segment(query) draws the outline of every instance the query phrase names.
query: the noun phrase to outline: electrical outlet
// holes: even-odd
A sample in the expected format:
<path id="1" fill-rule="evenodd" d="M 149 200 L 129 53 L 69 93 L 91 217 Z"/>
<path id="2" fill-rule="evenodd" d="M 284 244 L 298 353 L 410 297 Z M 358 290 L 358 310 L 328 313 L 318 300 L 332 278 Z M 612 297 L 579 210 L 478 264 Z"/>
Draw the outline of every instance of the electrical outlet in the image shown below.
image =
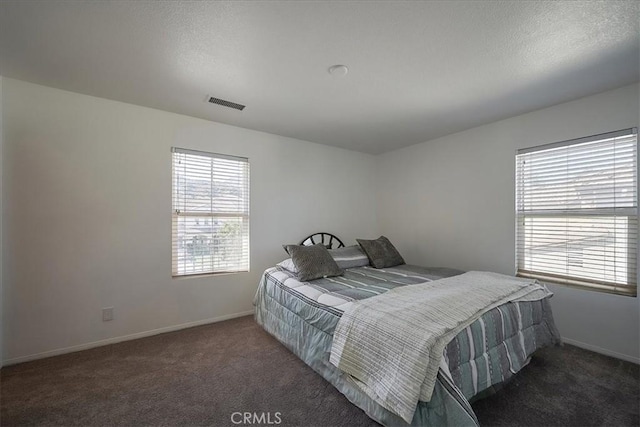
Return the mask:
<path id="1" fill-rule="evenodd" d="M 105 321 L 112 321 L 113 319 L 113 312 L 114 308 L 112 307 L 107 307 L 102 309 L 102 320 Z"/>

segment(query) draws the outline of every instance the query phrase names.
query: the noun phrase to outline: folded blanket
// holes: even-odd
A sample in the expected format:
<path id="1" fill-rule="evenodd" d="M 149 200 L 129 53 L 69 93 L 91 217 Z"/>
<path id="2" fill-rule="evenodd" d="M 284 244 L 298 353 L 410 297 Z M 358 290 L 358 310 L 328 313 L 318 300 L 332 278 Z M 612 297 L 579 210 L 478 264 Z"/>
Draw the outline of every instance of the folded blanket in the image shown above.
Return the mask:
<path id="1" fill-rule="evenodd" d="M 552 294 L 533 279 L 520 279 L 495 273 L 473 271 L 456 276 L 416 285 L 411 285 L 393 289 L 381 295 L 355 302 L 344 312 L 335 330 L 331 351 L 330 362 L 344 372 L 352 376 L 370 397 L 384 407 L 402 417 L 407 423 L 411 423 L 418 400 L 429 401 L 434 387 L 444 348 L 452 338 L 490 309 L 510 301 L 542 299 Z"/>

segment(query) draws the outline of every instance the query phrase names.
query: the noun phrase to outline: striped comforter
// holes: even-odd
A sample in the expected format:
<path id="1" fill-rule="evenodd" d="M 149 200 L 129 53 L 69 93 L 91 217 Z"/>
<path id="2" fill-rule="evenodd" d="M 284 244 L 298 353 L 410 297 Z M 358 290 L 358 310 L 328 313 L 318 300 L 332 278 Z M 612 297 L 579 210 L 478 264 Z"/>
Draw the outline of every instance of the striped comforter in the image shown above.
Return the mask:
<path id="1" fill-rule="evenodd" d="M 398 287 L 426 282 L 464 273 L 458 270 L 403 265 L 397 267 L 382 269 L 363 267 L 348 269 L 343 276 L 300 283 L 292 272 L 279 267 L 268 268 L 264 273 L 256 294 L 256 320 L 260 324 L 370 415 L 375 420 L 385 425 L 402 425 L 405 421 L 360 396 L 328 361 L 334 331 L 344 311 L 354 303 Z M 433 398 L 428 402 L 420 401 L 411 425 L 478 425 L 468 400 L 480 393 L 506 381 L 526 365 L 531 354 L 538 348 L 559 342 L 548 299 L 537 301 L 510 302 L 490 310 L 455 336 L 445 348 Z"/>
<path id="2" fill-rule="evenodd" d="M 416 285 L 397 288 L 376 297 L 364 300 L 350 306 L 343 314 L 334 333 L 330 359 L 332 364 L 355 378 L 370 397 L 386 408 L 402 417 L 407 423 L 411 422 L 419 399 L 426 401 L 430 400 L 445 347 L 460 332 L 491 309 L 507 302 L 522 300 L 540 300 L 552 294 L 544 287 L 529 279 L 520 279 L 489 272 L 470 272 L 452 277 Z"/>

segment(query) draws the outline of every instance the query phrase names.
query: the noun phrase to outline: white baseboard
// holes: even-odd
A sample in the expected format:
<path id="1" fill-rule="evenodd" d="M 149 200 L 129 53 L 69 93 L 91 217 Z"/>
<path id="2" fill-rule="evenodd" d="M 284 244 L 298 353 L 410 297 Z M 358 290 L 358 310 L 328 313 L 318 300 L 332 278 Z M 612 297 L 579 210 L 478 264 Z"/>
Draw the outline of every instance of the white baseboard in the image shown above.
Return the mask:
<path id="1" fill-rule="evenodd" d="M 563 343 L 565 343 L 588 350 L 623 360 L 631 362 L 636 364 L 640 364 L 640 358 L 620 353 L 610 350 L 593 345 L 585 343 L 571 339 L 562 337 Z"/>
<path id="2" fill-rule="evenodd" d="M 4 367 L 15 364 L 64 354 L 122 342 L 137 339 L 188 328 L 222 321 L 253 314 L 253 310 L 249 311 L 237 313 L 228 315 L 180 324 L 127 335 L 87 343 L 64 348 L 61 348 L 34 354 L 4 360 L 0 366 Z"/>
<path id="3" fill-rule="evenodd" d="M 160 334 L 227 320 L 253 314 L 253 310 L 191 322 L 151 330 L 82 344 L 14 358 L 5 360 L 0 363 L 1 367 L 74 352 L 117 343 L 151 336 Z M 640 358 L 624 354 L 568 338 L 563 337 L 562 342 L 588 350 L 637 364 L 640 364 Z"/>

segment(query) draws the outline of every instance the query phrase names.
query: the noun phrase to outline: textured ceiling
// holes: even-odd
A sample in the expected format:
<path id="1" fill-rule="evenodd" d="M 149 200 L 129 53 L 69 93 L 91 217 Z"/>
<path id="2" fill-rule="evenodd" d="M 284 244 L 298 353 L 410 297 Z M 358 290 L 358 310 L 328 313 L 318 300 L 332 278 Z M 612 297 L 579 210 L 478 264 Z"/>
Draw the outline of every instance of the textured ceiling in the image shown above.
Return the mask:
<path id="1" fill-rule="evenodd" d="M 252 129 L 372 153 L 380 153 L 511 116 L 635 82 L 640 79 L 640 3 L 636 1 L 538 2 L 155 2 L 138 1 L 65 2 L 45 1 L 0 2 L 0 75 L 72 91 L 152 107 Z M 203 102 L 207 94 L 248 106 L 241 112 Z M 344 78 L 330 75 L 326 69 L 333 64 L 347 64 L 350 71 Z"/>

